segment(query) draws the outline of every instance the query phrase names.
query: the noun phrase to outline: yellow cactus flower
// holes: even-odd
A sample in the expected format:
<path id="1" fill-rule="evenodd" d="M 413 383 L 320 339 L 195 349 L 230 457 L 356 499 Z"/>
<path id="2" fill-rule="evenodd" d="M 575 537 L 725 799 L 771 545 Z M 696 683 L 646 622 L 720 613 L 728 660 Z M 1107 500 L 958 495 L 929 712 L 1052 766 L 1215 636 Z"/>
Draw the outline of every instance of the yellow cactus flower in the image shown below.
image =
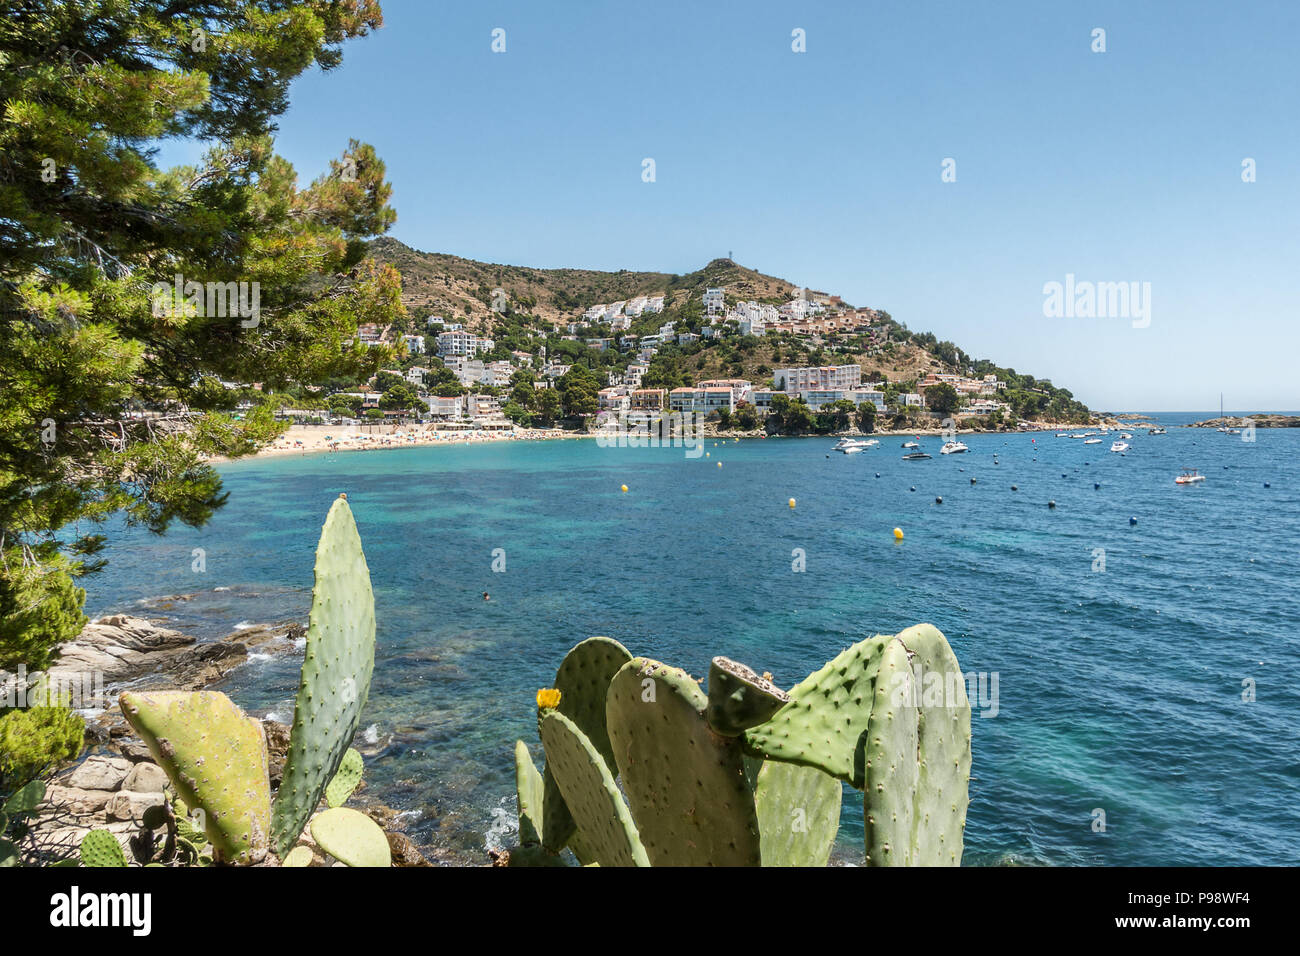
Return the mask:
<path id="1" fill-rule="evenodd" d="M 561 693 L 558 689 L 550 688 L 543 688 L 538 690 L 536 697 L 536 703 L 539 709 L 552 709 L 557 707 L 560 701 Z"/>

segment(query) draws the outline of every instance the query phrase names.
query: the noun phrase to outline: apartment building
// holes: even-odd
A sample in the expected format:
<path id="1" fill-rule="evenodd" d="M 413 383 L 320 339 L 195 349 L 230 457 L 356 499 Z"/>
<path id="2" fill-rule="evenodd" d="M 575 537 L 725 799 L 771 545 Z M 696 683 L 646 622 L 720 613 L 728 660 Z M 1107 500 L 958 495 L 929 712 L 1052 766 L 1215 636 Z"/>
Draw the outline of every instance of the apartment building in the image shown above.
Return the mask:
<path id="1" fill-rule="evenodd" d="M 807 390 L 851 389 L 861 385 L 862 367 L 855 365 L 789 368 L 777 369 L 772 373 L 776 389 L 792 393 Z"/>
<path id="2" fill-rule="evenodd" d="M 663 410 L 667 397 L 666 389 L 636 389 L 631 391 L 629 395 L 629 407 L 633 410 Z"/>
<path id="3" fill-rule="evenodd" d="M 436 338 L 438 355 L 443 358 L 475 355 L 481 352 L 490 351 L 494 348 L 493 340 L 480 337 L 472 333 L 461 330 L 459 331 L 448 331 L 438 334 Z"/>

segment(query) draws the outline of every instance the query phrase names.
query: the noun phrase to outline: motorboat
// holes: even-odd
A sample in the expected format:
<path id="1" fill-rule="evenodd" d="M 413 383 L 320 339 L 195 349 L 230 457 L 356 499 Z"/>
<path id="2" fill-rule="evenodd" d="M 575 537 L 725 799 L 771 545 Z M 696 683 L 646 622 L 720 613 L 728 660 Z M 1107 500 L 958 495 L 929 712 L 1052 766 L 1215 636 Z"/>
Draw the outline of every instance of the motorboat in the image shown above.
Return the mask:
<path id="1" fill-rule="evenodd" d="M 919 452 L 912 452 L 901 457 L 904 460 L 921 460 L 930 459 L 933 457 L 926 453 L 917 451 Z"/>
<path id="2" fill-rule="evenodd" d="M 920 447 L 918 442 L 914 441 L 910 441 L 902 443 L 902 447 L 908 449 L 915 449 Z"/>
<path id="3" fill-rule="evenodd" d="M 1205 476 L 1200 474 L 1194 469 L 1185 469 L 1182 475 L 1178 476 L 1174 479 L 1176 484 L 1184 485 L 1193 484 L 1205 481 Z"/>
<path id="4" fill-rule="evenodd" d="M 943 444 L 940 450 L 942 454 L 946 455 L 956 453 L 963 453 L 968 451 L 968 447 L 964 444 L 955 440 L 951 440 Z"/>
<path id="5" fill-rule="evenodd" d="M 1067 438 L 1072 437 L 1064 432 L 1058 432 L 1054 437 L 1061 438 Z"/>
<path id="6" fill-rule="evenodd" d="M 1088 438 L 1084 440 L 1084 445 L 1100 444 L 1103 440 L 1099 438 Z"/>
<path id="7" fill-rule="evenodd" d="M 1163 435 L 1167 434 L 1167 430 L 1163 427 L 1158 426 L 1152 428 L 1148 430 L 1148 435 Z"/>
<path id="8" fill-rule="evenodd" d="M 1127 451 L 1130 447 L 1129 443 L 1122 441 L 1116 441 L 1112 443 L 1110 450 L 1111 452 L 1122 453 Z"/>
<path id="9" fill-rule="evenodd" d="M 879 440 L 875 439 L 863 440 L 848 438 L 842 438 L 832 449 L 845 454 L 852 454 L 857 453 L 879 444 Z"/>
<path id="10" fill-rule="evenodd" d="M 1119 436 L 1119 440 L 1131 440 L 1133 437 L 1132 433 L 1122 432 Z"/>

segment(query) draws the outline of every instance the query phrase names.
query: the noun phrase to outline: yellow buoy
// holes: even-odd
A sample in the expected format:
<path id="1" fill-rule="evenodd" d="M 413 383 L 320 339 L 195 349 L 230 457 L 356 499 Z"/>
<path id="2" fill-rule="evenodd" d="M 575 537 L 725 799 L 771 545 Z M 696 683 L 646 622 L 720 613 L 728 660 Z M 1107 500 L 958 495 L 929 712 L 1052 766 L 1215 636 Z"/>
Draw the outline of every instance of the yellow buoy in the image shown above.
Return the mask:
<path id="1" fill-rule="evenodd" d="M 624 493 L 628 492 L 628 487 L 625 483 L 621 487 L 621 491 Z"/>
<path id="2" fill-rule="evenodd" d="M 794 509 L 796 506 L 796 499 L 792 497 L 788 500 L 788 504 L 791 509 Z"/>
<path id="3" fill-rule="evenodd" d="M 721 468 L 723 463 L 719 462 L 717 463 L 717 467 Z"/>
<path id="4" fill-rule="evenodd" d="M 893 529 L 893 535 L 896 540 L 903 540 L 904 534 L 901 528 L 897 527 Z"/>
<path id="5" fill-rule="evenodd" d="M 711 453 L 710 452 L 706 452 L 706 458 L 711 457 Z"/>

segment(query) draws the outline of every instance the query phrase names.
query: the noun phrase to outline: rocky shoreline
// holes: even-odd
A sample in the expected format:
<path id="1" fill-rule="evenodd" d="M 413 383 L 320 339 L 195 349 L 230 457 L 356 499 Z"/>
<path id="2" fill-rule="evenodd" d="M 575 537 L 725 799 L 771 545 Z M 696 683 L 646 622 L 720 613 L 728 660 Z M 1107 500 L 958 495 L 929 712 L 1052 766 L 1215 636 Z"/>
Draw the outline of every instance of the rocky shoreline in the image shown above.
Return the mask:
<path id="1" fill-rule="evenodd" d="M 1247 422 L 1252 423 L 1256 429 L 1265 428 L 1300 428 L 1300 416 L 1292 416 L 1276 414 L 1256 414 L 1245 416 L 1211 418 L 1184 426 L 1191 428 L 1213 428 L 1217 429 L 1222 427 L 1241 428 L 1246 427 Z"/>
<path id="2" fill-rule="evenodd" d="M 45 799 L 28 823 L 29 831 L 19 845 L 24 864 L 43 865 L 76 856 L 82 838 L 92 829 L 105 829 L 117 838 L 129 860 L 144 863 L 158 836 L 143 825 L 146 810 L 164 803 L 168 777 L 120 713 L 116 695 L 122 689 L 200 690 L 213 685 L 247 660 L 251 651 L 266 654 L 293 652 L 307 628 L 296 621 L 242 628 L 219 639 L 203 642 L 144 618 L 115 614 L 88 623 L 76 640 L 63 645 L 59 661 L 45 675 L 56 686 L 84 687 L 84 675 L 94 673 L 103 680 L 95 683 L 103 709 L 86 716 L 85 748 L 76 762 L 47 777 Z M 405 833 L 406 817 L 398 810 L 361 797 L 364 780 L 352 804 L 377 822 L 388 837 L 394 867 L 435 865 Z M 288 748 L 290 727 L 264 718 L 272 787 L 279 786 Z M 300 841 L 313 849 L 313 866 L 339 865 L 314 846 L 307 830 Z M 429 853 L 440 864 L 442 854 L 435 850 Z"/>

